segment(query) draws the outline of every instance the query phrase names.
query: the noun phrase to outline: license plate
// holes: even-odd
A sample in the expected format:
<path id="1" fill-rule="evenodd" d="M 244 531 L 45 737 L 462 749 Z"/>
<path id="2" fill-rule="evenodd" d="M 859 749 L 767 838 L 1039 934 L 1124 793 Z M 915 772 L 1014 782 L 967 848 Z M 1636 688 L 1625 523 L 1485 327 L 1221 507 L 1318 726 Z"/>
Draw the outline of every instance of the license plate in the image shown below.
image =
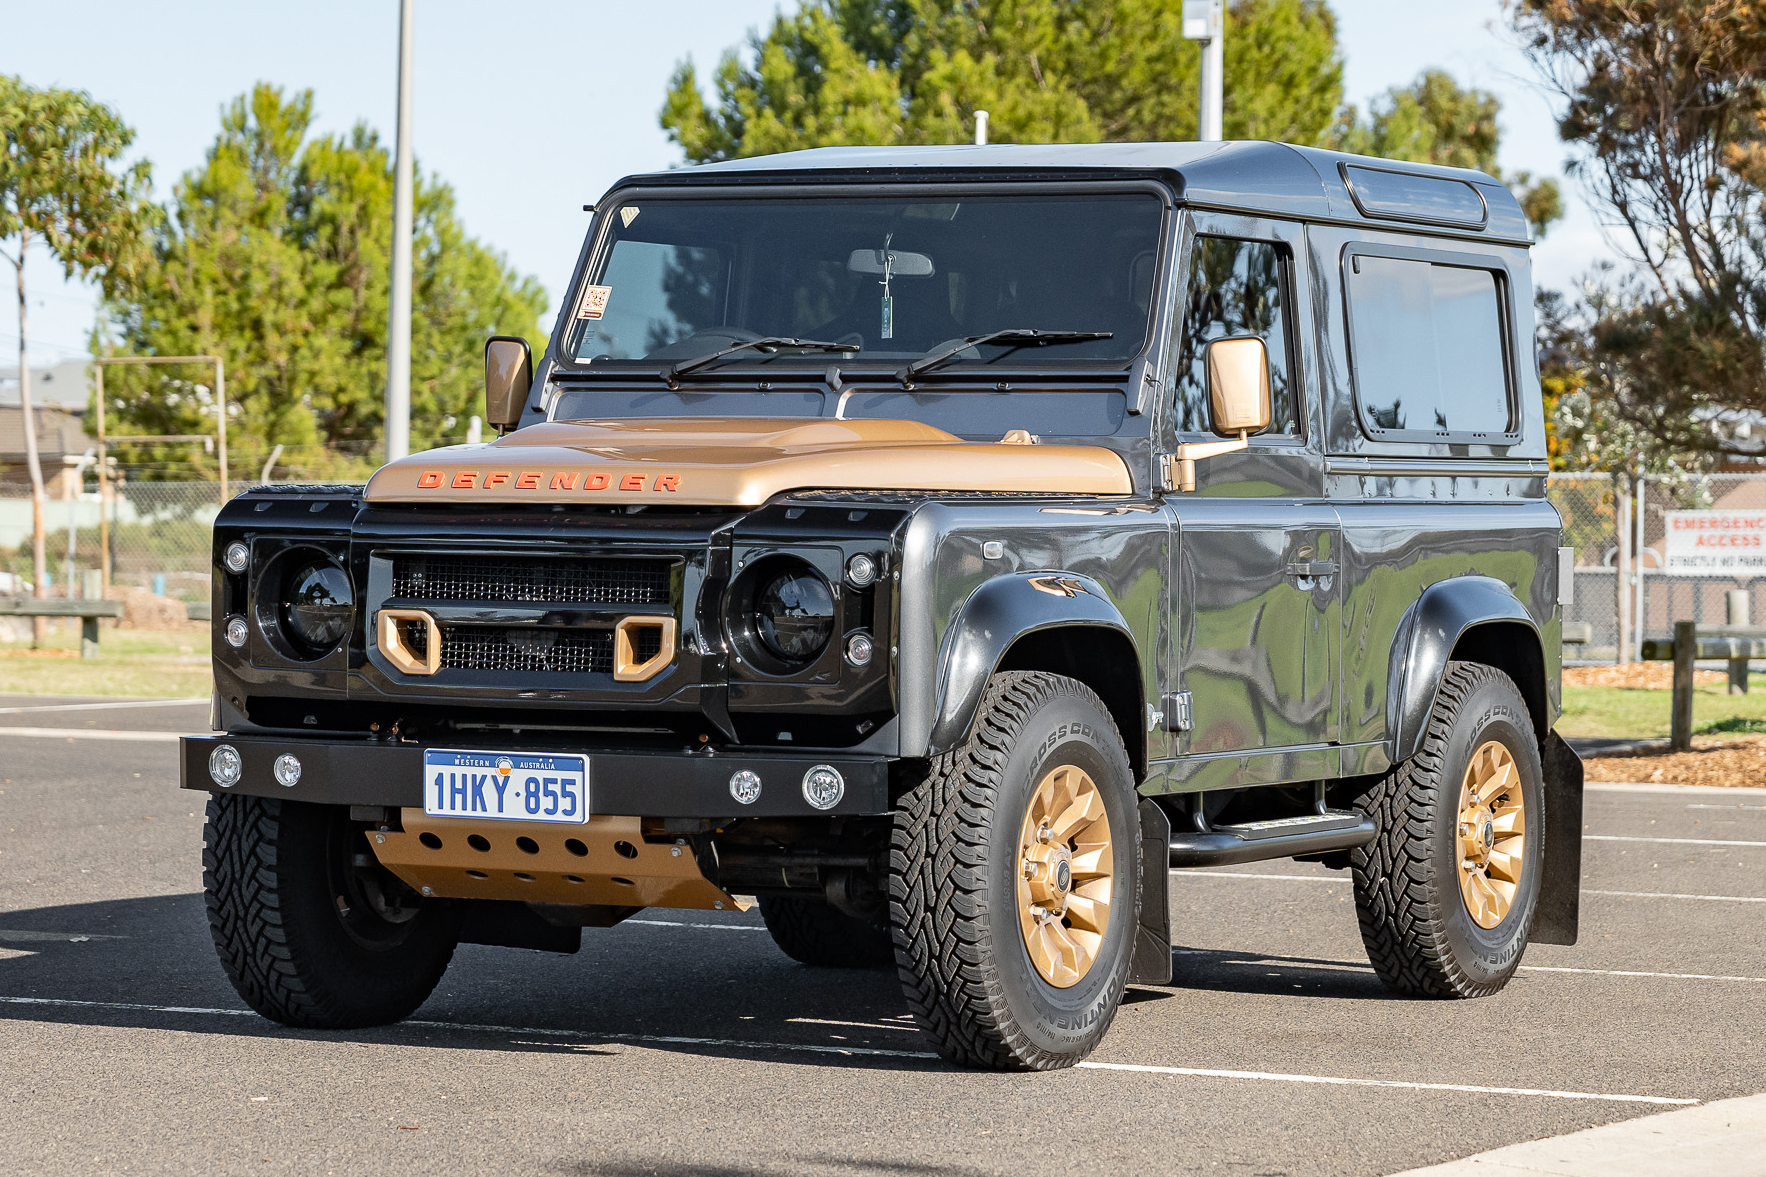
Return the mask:
<path id="1" fill-rule="evenodd" d="M 584 824 L 588 819 L 588 763 L 583 756 L 431 749 L 424 752 L 425 813 L 432 816 Z"/>

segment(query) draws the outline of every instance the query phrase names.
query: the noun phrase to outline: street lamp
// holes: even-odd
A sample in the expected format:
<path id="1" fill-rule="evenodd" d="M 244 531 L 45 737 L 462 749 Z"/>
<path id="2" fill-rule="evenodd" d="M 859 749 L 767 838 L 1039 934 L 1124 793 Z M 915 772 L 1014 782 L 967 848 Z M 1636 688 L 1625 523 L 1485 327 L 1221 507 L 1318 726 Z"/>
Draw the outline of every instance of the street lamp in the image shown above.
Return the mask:
<path id="1" fill-rule="evenodd" d="M 1223 53 L 1224 25 L 1223 0 L 1184 0 L 1182 8 L 1182 34 L 1184 38 L 1201 42 L 1201 63 L 1199 77 L 1199 141 L 1213 142 L 1223 140 Z"/>

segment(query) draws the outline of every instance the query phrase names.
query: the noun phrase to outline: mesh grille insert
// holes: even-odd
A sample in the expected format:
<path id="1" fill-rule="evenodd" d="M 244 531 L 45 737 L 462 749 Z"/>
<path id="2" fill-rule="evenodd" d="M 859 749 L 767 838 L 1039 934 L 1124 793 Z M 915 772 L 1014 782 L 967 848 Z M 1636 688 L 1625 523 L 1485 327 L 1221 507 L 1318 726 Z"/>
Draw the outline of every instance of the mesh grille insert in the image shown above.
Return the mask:
<path id="1" fill-rule="evenodd" d="M 671 560 L 655 558 L 600 558 L 584 559 L 513 556 L 398 555 L 393 560 L 392 597 L 412 600 L 513 602 L 597 603 L 629 605 L 666 604 L 670 600 Z"/>
<path id="2" fill-rule="evenodd" d="M 610 629 L 543 629 L 488 626 L 448 626 L 441 628 L 442 648 L 440 663 L 442 669 L 544 673 L 611 673 L 614 665 L 614 635 Z"/>

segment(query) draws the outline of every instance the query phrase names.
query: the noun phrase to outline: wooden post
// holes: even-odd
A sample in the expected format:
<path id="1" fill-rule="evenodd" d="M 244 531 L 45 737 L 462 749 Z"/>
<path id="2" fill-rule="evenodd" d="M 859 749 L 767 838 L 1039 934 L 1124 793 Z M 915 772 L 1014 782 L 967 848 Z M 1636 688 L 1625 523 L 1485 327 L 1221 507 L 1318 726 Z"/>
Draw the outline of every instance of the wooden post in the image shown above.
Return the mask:
<path id="1" fill-rule="evenodd" d="M 1614 487 L 1617 522 L 1616 532 L 1617 546 L 1615 569 L 1616 643 L 1615 663 L 1622 665 L 1631 662 L 1632 636 L 1630 610 L 1632 597 L 1629 581 L 1629 576 L 1632 563 L 1631 526 L 1632 499 L 1629 490 L 1624 484 L 1621 475 L 1614 474 Z"/>
<path id="2" fill-rule="evenodd" d="M 1747 627 L 1751 625 L 1750 589 L 1737 589 L 1726 592 L 1726 624 L 1731 627 Z M 1728 694 L 1733 695 L 1746 695 L 1749 690 L 1750 659 L 1746 657 L 1730 658 L 1728 665 Z"/>
<path id="3" fill-rule="evenodd" d="M 1671 751 L 1689 751 L 1693 720 L 1693 693 L 1697 624 L 1692 621 L 1676 621 L 1674 625 L 1674 651 L 1671 732 Z"/>

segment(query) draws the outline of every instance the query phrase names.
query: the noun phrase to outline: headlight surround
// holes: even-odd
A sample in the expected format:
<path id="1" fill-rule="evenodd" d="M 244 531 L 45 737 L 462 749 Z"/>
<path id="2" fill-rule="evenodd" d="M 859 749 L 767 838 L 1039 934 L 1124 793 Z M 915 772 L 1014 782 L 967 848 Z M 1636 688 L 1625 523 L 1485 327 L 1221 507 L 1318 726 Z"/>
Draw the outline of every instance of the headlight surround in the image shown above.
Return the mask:
<path id="1" fill-rule="evenodd" d="M 771 572 L 760 584 L 755 595 L 754 614 L 756 634 L 768 652 L 787 664 L 802 664 L 811 661 L 826 648 L 835 624 L 835 601 L 827 582 L 809 566 L 793 563 Z"/>
<path id="2" fill-rule="evenodd" d="M 281 620 L 292 643 L 312 657 L 320 657 L 334 649 L 347 634 L 353 607 L 353 594 L 348 574 L 332 560 L 322 558 L 312 560 L 295 569 L 287 578 L 280 606 Z"/>

